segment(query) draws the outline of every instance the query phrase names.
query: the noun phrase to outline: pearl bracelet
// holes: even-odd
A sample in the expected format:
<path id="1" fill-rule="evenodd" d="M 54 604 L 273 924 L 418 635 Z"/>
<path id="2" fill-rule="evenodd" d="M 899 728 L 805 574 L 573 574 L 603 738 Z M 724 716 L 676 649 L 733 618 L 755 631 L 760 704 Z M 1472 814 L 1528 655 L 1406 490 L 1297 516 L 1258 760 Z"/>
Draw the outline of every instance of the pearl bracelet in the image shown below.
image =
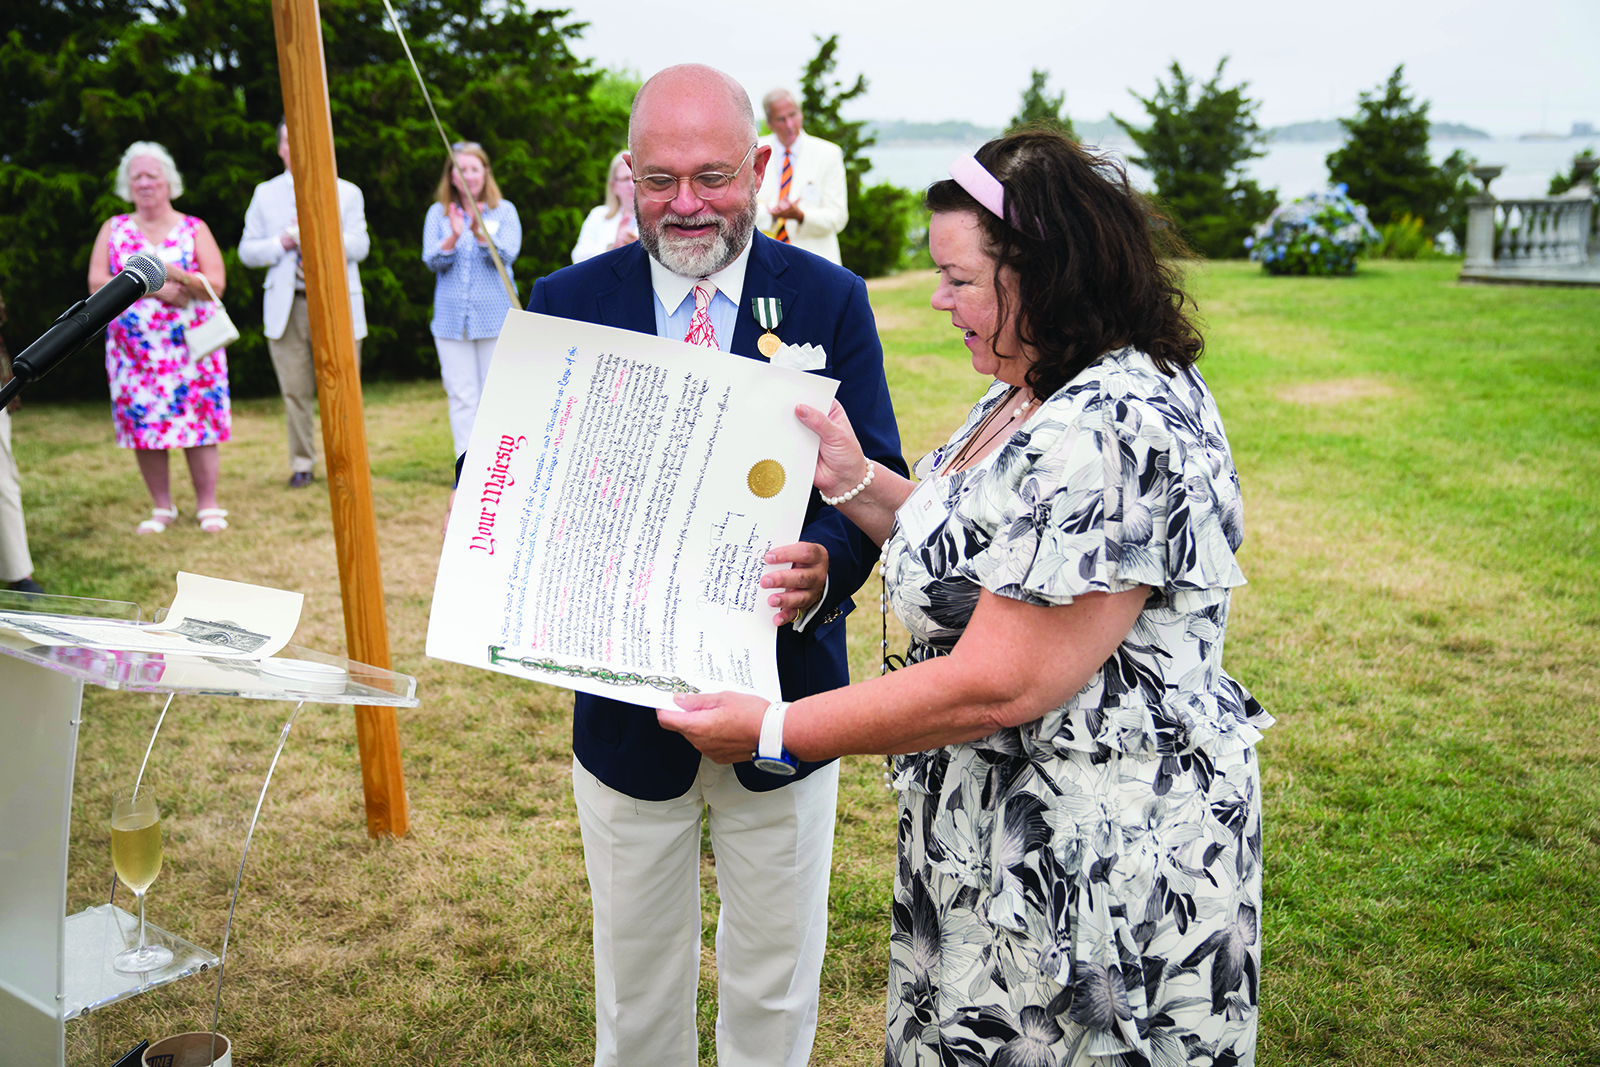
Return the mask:
<path id="1" fill-rule="evenodd" d="M 840 496 L 831 498 L 824 495 L 820 497 L 827 506 L 835 506 L 850 501 L 867 488 L 873 481 L 875 474 L 875 465 L 872 460 L 867 460 L 866 472 L 864 478 L 852 489 Z"/>

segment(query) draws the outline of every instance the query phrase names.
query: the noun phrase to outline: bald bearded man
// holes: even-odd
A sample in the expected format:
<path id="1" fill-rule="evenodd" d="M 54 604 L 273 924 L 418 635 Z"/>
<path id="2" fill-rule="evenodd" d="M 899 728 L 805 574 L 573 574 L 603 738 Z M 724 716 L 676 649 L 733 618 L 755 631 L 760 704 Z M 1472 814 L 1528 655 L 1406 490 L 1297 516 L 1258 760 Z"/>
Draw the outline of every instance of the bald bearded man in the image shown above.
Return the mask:
<path id="1" fill-rule="evenodd" d="M 700 960 L 699 868 L 702 812 L 707 814 L 722 904 L 716 937 L 719 990 L 716 1041 L 720 1067 L 806 1064 L 813 1045 L 824 946 L 838 765 L 801 763 L 792 777 L 768 773 L 747 762 L 725 767 L 705 759 L 680 735 L 660 728 L 654 709 L 581 694 L 575 698 L 573 776 L 594 910 L 596 1067 L 692 1067 L 698 1063 L 695 1002 Z M 672 67 L 651 78 L 635 96 L 628 135 L 640 240 L 540 279 L 528 310 L 694 342 L 762 361 L 752 298 L 775 298 L 783 311 L 775 332 L 789 345 L 815 344 L 824 354 L 812 371 L 839 380 L 838 394 L 869 456 L 891 469 L 905 471 L 873 317 L 862 281 L 842 268 L 755 232 L 756 195 L 772 150 L 758 143 L 753 107 L 740 85 L 712 67 Z M 873 572 L 878 549 L 813 491 L 799 543 L 774 550 L 768 560 L 792 565 L 766 578 L 784 701 L 848 684 L 844 622 L 854 593 Z"/>

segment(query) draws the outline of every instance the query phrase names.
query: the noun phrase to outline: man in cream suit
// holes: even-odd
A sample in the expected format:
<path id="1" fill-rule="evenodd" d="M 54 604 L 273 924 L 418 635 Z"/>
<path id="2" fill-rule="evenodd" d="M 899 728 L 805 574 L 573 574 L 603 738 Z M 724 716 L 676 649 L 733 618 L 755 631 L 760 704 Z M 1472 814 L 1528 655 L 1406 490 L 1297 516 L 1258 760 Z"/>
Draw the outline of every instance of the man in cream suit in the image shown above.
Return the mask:
<path id="1" fill-rule="evenodd" d="M 311 484 L 316 454 L 313 426 L 315 374 L 298 237 L 297 215 L 286 123 L 279 122 L 277 151 L 285 166 L 284 174 L 258 185 L 248 209 L 238 254 L 245 266 L 269 268 L 264 284 L 264 329 L 286 408 L 290 469 L 289 488 L 301 488 Z M 352 183 L 339 178 L 338 191 L 357 359 L 367 330 L 357 264 L 368 255 L 369 243 L 362 191 Z"/>
<path id="2" fill-rule="evenodd" d="M 814 253 L 838 265 L 841 261 L 838 236 L 848 222 L 846 174 L 842 150 L 835 144 L 803 133 L 803 117 L 793 94 L 782 88 L 770 91 L 762 100 L 768 125 L 773 132 L 759 142 L 772 148 L 771 160 L 758 195 L 758 228 L 775 239 Z"/>

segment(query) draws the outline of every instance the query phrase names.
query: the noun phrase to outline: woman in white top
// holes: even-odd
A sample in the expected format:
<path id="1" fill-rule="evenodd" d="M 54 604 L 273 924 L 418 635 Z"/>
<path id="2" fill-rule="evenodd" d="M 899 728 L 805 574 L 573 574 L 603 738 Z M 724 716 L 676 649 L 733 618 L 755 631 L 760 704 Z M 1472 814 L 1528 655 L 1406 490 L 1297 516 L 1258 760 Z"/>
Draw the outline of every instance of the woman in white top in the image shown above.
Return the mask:
<path id="1" fill-rule="evenodd" d="M 631 168 L 620 150 L 613 157 L 609 166 L 604 203 L 594 208 L 586 218 L 572 253 L 572 262 L 579 263 L 602 253 L 628 244 L 638 239 L 638 230 L 634 215 L 634 194 Z"/>

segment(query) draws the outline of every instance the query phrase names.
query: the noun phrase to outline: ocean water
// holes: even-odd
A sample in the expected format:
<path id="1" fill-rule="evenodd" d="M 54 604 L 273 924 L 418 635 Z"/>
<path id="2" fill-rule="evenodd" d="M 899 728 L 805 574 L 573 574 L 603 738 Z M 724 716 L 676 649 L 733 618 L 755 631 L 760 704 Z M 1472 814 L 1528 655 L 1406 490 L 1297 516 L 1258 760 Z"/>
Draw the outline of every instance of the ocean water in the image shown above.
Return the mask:
<path id="1" fill-rule="evenodd" d="M 1568 171 L 1574 156 L 1598 139 L 1566 139 L 1543 141 L 1523 141 L 1515 139 L 1469 140 L 1435 140 L 1430 148 L 1437 162 L 1459 147 L 1482 163 L 1505 165 L 1505 172 L 1491 184 L 1492 191 L 1501 198 L 1537 197 L 1546 195 L 1551 176 Z M 1267 154 L 1251 162 L 1246 172 L 1265 188 L 1276 188 L 1281 200 L 1291 200 L 1327 185 L 1326 157 L 1339 146 L 1337 142 L 1281 142 L 1270 145 Z M 874 146 L 867 151 L 873 165 L 867 183 L 888 182 L 917 191 L 946 176 L 950 160 L 978 146 L 893 144 Z M 1111 141 L 1102 147 L 1124 160 L 1135 150 L 1131 143 Z M 1135 185 L 1147 191 L 1151 186 L 1148 173 L 1137 167 L 1128 168 Z"/>

